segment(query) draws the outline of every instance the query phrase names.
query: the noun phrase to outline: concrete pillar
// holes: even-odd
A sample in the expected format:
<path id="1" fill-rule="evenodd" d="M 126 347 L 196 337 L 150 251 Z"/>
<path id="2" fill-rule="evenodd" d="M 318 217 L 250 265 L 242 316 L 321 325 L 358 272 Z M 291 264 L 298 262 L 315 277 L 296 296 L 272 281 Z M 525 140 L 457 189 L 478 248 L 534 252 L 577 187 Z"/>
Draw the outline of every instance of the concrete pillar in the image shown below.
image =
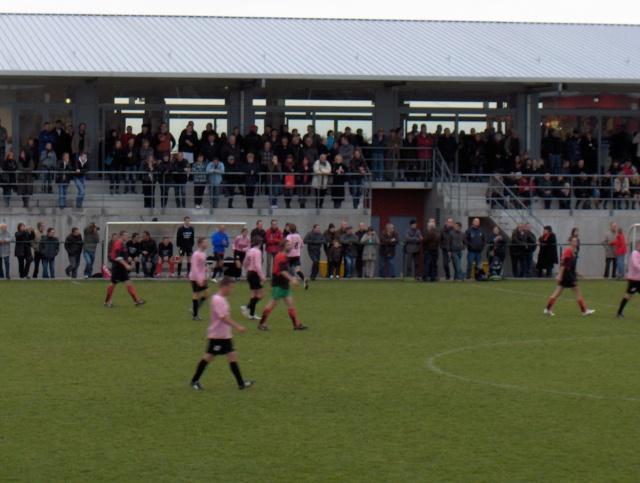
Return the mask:
<path id="1" fill-rule="evenodd" d="M 228 133 L 232 132 L 233 128 L 240 127 L 242 114 L 241 113 L 241 101 L 240 90 L 236 89 L 232 89 L 227 93 L 226 100 L 228 116 L 227 121 L 227 129 Z"/>
<path id="2" fill-rule="evenodd" d="M 397 87 L 382 87 L 375 89 L 374 96 L 373 123 L 373 133 L 379 128 L 383 128 L 387 132 L 393 128 L 401 127 L 401 123 L 399 111 Z"/>
<path id="3" fill-rule="evenodd" d="M 74 131 L 76 133 L 79 123 L 85 123 L 87 128 L 87 134 L 89 135 L 90 143 L 89 148 L 85 147 L 90 156 L 88 156 L 91 169 L 97 169 L 99 156 L 99 138 L 105 134 L 98 132 L 99 124 L 99 115 L 97 91 L 94 81 L 87 81 L 76 87 L 72 98 L 75 108 Z"/>
<path id="4" fill-rule="evenodd" d="M 528 100 L 528 110 L 529 114 L 528 117 L 529 121 L 528 126 L 528 138 L 530 141 L 530 146 L 529 151 L 532 157 L 539 158 L 541 154 L 541 131 L 540 127 L 541 119 L 541 115 L 539 105 L 540 100 L 538 94 L 530 94 L 527 96 Z"/>
<path id="5" fill-rule="evenodd" d="M 278 130 L 279 132 L 282 125 L 285 124 L 285 113 L 282 111 L 272 109 L 275 107 L 282 108 L 285 104 L 285 100 L 271 94 L 267 93 L 266 100 L 266 107 L 265 126 L 269 125 Z"/>

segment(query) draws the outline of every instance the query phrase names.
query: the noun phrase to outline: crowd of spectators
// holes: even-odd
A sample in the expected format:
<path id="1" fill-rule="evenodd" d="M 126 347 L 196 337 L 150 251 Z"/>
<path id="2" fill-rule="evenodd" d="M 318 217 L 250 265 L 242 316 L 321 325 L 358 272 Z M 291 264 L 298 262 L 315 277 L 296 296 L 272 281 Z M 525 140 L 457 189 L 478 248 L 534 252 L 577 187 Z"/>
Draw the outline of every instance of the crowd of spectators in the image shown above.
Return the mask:
<path id="1" fill-rule="evenodd" d="M 509 256 L 512 277 L 551 277 L 557 264 L 560 244 L 550 226 L 545 227 L 537 237 L 529 224 L 519 224 L 510 235 L 496 227 L 488 234 L 480 228 L 480 219 L 475 219 L 465 231 L 461 223 L 449 218 L 440 228 L 434 219 L 429 219 L 424 230 L 419 229 L 416 221 L 412 220 L 407 231 L 400 235 L 392 223 L 386 224 L 379 232 L 361 222 L 356 228 L 343 221 L 337 225 L 331 224 L 324 228 L 317 224 L 302 238 L 311 264 L 311 279 L 315 280 L 321 274 L 330 279 L 349 278 L 394 278 L 398 276 L 436 283 L 443 274 L 446 280 L 460 281 L 464 279 L 505 276 L 504 263 Z M 96 251 L 105 240 L 101 240 L 96 223 L 91 223 L 82 230 L 74 227 L 64 239 L 60 239 L 54 229 L 39 223 L 33 228 L 20 223 L 12 236 L 6 225 L 0 225 L 0 278 L 10 278 L 11 256 L 17 259 L 20 279 L 38 278 L 42 266 L 42 278 L 55 278 L 55 261 L 63 248 L 69 261 L 64 273 L 67 277 L 77 278 L 84 257 L 83 275 L 86 279 L 95 276 Z M 293 225 L 287 223 L 281 228 L 275 219 L 266 229 L 260 220 L 252 231 L 244 230 L 229 241 L 223 225 L 211 235 L 213 252 L 227 257 L 231 264 L 242 260 L 252 241 L 258 239 L 265 254 L 265 271 L 270 272 L 274 255 L 278 253 L 281 241 L 291 233 Z M 127 247 L 136 275 L 151 278 L 159 277 L 166 267 L 169 276 L 174 276 L 177 262 L 180 277 L 182 259 L 174 249 L 173 237 L 163 236 L 156 241 L 152 232 L 133 233 Z M 604 276 L 621 278 L 624 274 L 624 259 L 627 249 L 623 230 L 613 223 L 603 239 L 606 267 Z M 579 237 L 578 229 L 574 227 L 570 237 Z M 181 242 L 176 235 L 176 247 Z"/>

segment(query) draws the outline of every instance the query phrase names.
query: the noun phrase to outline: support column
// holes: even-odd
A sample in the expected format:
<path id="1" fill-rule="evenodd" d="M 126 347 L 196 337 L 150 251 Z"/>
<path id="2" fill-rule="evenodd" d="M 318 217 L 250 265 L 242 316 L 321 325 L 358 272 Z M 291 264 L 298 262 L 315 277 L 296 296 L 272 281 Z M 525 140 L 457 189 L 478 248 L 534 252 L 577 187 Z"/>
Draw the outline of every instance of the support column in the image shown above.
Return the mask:
<path id="1" fill-rule="evenodd" d="M 390 129 L 401 127 L 401 122 L 399 113 L 398 96 L 397 88 L 393 87 L 383 87 L 375 89 L 374 96 L 373 123 L 373 133 L 380 128 L 384 129 L 387 134 Z"/>
<path id="2" fill-rule="evenodd" d="M 275 129 L 280 130 L 282 125 L 285 124 L 285 113 L 280 110 L 274 110 L 274 107 L 283 108 L 285 104 L 285 100 L 279 97 L 272 94 L 267 93 L 266 102 L 266 107 L 265 126 L 271 125 Z"/>
<path id="3" fill-rule="evenodd" d="M 254 108 L 253 109 L 254 88 L 244 88 L 242 89 L 234 89 L 229 92 L 227 96 L 228 126 L 228 131 L 231 132 L 234 127 L 239 127 L 242 134 L 248 133 L 249 127 L 255 123 Z"/>
<path id="4" fill-rule="evenodd" d="M 541 119 L 541 115 L 539 105 L 540 99 L 538 94 L 531 94 L 527 95 L 529 111 L 528 136 L 530 146 L 529 150 L 530 154 L 533 158 L 539 158 L 541 155 L 541 131 L 540 127 Z"/>
<path id="5" fill-rule="evenodd" d="M 81 85 L 76 87 L 72 99 L 75 105 L 75 117 L 73 120 L 74 133 L 78 128 L 79 123 L 86 123 L 86 131 L 89 137 L 90 145 L 84 147 L 88 154 L 88 158 L 91 169 L 97 169 L 98 165 L 99 155 L 98 151 L 99 147 L 98 141 L 103 133 L 98 133 L 99 119 L 99 115 L 97 91 L 94 81 L 86 81 Z"/>

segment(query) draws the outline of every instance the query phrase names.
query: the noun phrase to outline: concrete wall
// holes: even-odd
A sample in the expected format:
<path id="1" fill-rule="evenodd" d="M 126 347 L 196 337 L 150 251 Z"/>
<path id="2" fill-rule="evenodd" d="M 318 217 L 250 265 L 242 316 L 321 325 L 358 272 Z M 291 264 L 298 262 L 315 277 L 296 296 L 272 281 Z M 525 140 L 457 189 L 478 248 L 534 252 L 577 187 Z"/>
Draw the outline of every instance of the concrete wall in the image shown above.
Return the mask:
<path id="1" fill-rule="evenodd" d="M 277 210 L 273 215 L 267 210 L 220 210 L 212 216 L 202 210 L 170 210 L 166 214 L 156 216 L 157 221 L 175 221 L 180 222 L 185 215 L 189 215 L 193 221 L 212 222 L 246 222 L 248 228 L 253 229 L 257 220 L 261 218 L 267 227 L 271 219 L 277 219 L 281 228 L 288 222 L 295 223 L 300 233 L 306 234 L 316 222 L 325 230 L 330 222 L 338 226 L 342 219 L 355 226 L 362 222 L 370 224 L 372 216 L 350 210 L 324 210 L 320 213 L 307 210 Z M 0 213 L 0 223 L 8 224 L 12 237 L 19 222 L 35 227 L 38 222 L 43 222 L 46 226 L 55 228 L 59 238 L 62 242 L 74 226 L 84 229 L 90 222 L 96 222 L 101 228 L 101 239 L 104 237 L 106 222 L 122 221 L 131 222 L 136 221 L 151 222 L 154 216 L 141 214 L 141 210 L 132 209 L 126 210 L 94 210 L 88 209 L 81 212 L 69 212 L 61 213 L 55 209 L 26 211 L 13 209 L 13 213 Z M 61 252 L 56 261 L 56 276 L 64 276 L 64 269 L 69 262 L 62 246 Z M 17 259 L 13 255 L 12 245 L 11 272 L 13 279 L 18 277 Z M 309 257 L 303 256 L 303 267 L 308 274 L 310 268 Z M 97 256 L 94 272 L 99 270 L 102 259 L 102 251 Z M 204 236 L 210 233 L 199 233 L 196 228 L 196 236 Z M 80 270 L 84 269 L 84 262 L 81 262 Z"/>

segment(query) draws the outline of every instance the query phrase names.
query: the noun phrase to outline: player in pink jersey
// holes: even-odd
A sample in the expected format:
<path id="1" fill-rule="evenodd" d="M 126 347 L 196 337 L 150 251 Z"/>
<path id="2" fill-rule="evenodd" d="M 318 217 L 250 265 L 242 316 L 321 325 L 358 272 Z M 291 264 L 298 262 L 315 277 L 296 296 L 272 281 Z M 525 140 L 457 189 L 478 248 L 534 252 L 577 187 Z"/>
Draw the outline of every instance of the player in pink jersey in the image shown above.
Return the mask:
<path id="1" fill-rule="evenodd" d="M 242 313 L 247 319 L 254 320 L 260 320 L 260 317 L 255 314 L 257 304 L 263 297 L 262 285 L 266 279 L 262 267 L 262 250 L 261 252 L 262 240 L 260 237 L 253 237 L 252 242 L 252 248 L 248 251 L 243 263 L 247 273 L 247 281 L 249 285 L 251 295 L 249 304 L 240 308 Z"/>
<path id="2" fill-rule="evenodd" d="M 207 331 L 208 345 L 205 353 L 199 362 L 190 383 L 194 390 L 202 390 L 200 379 L 209 362 L 217 355 L 226 355 L 231 370 L 236 380 L 239 389 L 245 389 L 252 386 L 255 382 L 243 379 L 237 361 L 237 354 L 233 346 L 232 329 L 236 329 L 239 333 L 244 333 L 246 329 L 231 319 L 229 304 L 227 298 L 232 292 L 235 281 L 229 277 L 224 277 L 220 283 L 219 291 L 211 298 L 211 321 Z"/>
<path id="3" fill-rule="evenodd" d="M 626 305 L 633 295 L 639 291 L 640 291 L 640 241 L 638 241 L 630 257 L 629 256 L 627 278 L 628 282 L 627 291 L 620 304 L 617 314 L 617 318 L 624 318 L 623 312 Z"/>
<path id="4" fill-rule="evenodd" d="M 197 248 L 195 253 L 191 257 L 189 276 L 192 287 L 192 320 L 200 321 L 199 311 L 202 304 L 209 296 L 207 281 L 206 254 L 208 243 L 206 237 L 200 237 L 197 241 Z"/>
<path id="5" fill-rule="evenodd" d="M 309 284 L 302 271 L 300 259 L 302 249 L 304 245 L 303 239 L 298 232 L 295 224 L 291 223 L 289 226 L 289 233 L 285 239 L 291 243 L 291 249 L 288 254 L 289 264 L 292 270 L 294 270 L 295 274 L 303 283 L 305 290 L 308 290 Z"/>

